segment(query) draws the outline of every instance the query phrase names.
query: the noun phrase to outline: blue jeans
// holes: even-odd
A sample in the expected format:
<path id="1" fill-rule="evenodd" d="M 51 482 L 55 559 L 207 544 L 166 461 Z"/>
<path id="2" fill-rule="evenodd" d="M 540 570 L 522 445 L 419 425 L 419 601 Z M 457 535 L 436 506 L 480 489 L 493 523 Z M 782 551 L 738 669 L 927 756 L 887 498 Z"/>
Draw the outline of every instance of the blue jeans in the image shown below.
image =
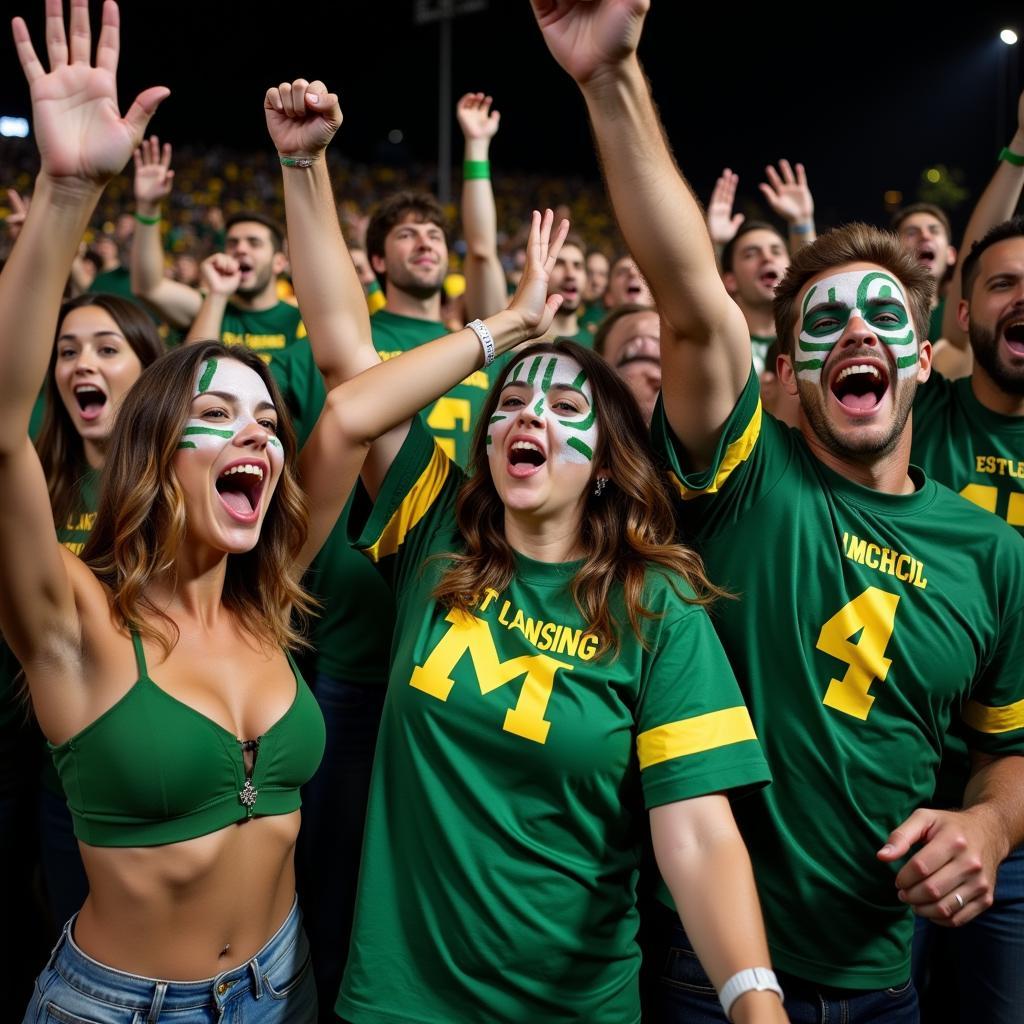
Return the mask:
<path id="1" fill-rule="evenodd" d="M 303 812 L 296 859 L 299 895 L 312 953 L 313 968 L 324 1022 L 336 1022 L 332 1012 L 344 970 L 350 937 L 373 758 L 386 689 L 386 683 L 352 683 L 317 672 L 313 689 L 326 723 L 326 748 L 318 771 L 303 790 Z"/>
<path id="2" fill-rule="evenodd" d="M 728 1024 L 715 990 L 700 963 L 676 915 L 660 904 L 651 911 L 659 917 L 652 931 L 652 941 L 645 953 L 651 960 L 652 991 L 648 994 L 646 1024 Z M 778 978 L 785 995 L 785 1008 L 792 1024 L 919 1024 L 917 996 L 911 980 L 896 988 L 877 990 L 840 989 L 820 985 L 777 971 Z"/>
<path id="3" fill-rule="evenodd" d="M 233 1024 L 313 1024 L 317 1016 L 316 992 L 310 967 L 308 944 L 301 926 L 301 916 L 296 902 L 282 926 L 249 962 L 211 978 L 193 982 L 166 982 L 127 973 L 97 963 L 78 948 L 72 936 L 74 920 L 69 921 L 36 984 L 35 992 L 21 1024 L 177 1024 L 215 1024 L 229 1021 Z"/>
<path id="4" fill-rule="evenodd" d="M 913 974 L 921 994 L 923 1014 L 926 1020 L 955 1020 L 967 1024 L 1018 1024 L 1024 1017 L 1024 846 L 1011 853 L 997 873 L 993 907 L 958 929 L 942 928 L 925 919 L 918 919 L 914 937 Z"/>

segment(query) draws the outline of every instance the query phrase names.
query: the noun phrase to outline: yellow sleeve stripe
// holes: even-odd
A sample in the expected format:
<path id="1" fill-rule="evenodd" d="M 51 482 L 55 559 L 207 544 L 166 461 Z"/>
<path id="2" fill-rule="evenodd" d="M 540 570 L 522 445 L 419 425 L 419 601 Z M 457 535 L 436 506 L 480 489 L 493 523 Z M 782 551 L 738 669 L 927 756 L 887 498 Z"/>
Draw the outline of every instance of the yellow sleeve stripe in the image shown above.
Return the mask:
<path id="1" fill-rule="evenodd" d="M 668 760 L 699 753 L 747 740 L 757 740 L 754 728 L 746 707 L 740 706 L 704 714 L 688 719 L 666 724 L 639 734 L 637 738 L 637 749 L 641 770 Z"/>
<path id="2" fill-rule="evenodd" d="M 741 436 L 728 445 L 715 478 L 709 486 L 701 490 L 696 490 L 686 487 L 675 473 L 670 471 L 669 478 L 684 500 L 691 500 L 700 496 L 717 492 L 724 484 L 736 467 L 748 459 L 759 436 L 762 422 L 762 405 L 759 399 L 751 418 Z"/>
<path id="3" fill-rule="evenodd" d="M 992 734 L 1006 732 L 1024 727 L 1024 699 L 1005 706 L 988 706 L 972 700 L 968 702 L 962 713 L 963 721 L 971 728 L 979 732 Z"/>
<path id="4" fill-rule="evenodd" d="M 435 443 L 433 454 L 428 464 L 393 514 L 375 543 L 363 551 L 374 563 L 397 552 L 408 534 L 424 516 L 437 498 L 449 474 L 451 461 Z"/>

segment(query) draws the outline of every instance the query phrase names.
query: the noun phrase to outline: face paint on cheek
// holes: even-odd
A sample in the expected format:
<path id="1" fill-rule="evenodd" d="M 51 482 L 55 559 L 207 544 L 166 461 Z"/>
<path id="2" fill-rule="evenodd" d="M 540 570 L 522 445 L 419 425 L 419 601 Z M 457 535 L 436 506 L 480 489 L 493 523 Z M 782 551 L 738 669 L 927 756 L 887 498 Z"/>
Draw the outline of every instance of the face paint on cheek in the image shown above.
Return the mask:
<path id="1" fill-rule="evenodd" d="M 800 332 L 797 338 L 793 364 L 799 378 L 819 386 L 822 369 L 831 351 L 844 334 L 851 318 L 857 316 L 864 320 L 870 330 L 891 353 L 899 379 L 915 377 L 919 363 L 917 339 L 908 313 L 909 305 L 903 288 L 893 276 L 883 271 L 850 271 L 823 279 L 809 289 L 802 304 Z"/>

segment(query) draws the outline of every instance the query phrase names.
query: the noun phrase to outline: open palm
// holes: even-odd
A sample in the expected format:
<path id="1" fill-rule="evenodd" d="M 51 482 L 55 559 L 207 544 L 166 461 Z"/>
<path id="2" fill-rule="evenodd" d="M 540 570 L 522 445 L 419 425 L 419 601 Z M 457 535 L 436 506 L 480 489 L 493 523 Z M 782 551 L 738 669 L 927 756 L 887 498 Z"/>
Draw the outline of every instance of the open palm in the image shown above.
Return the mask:
<path id="1" fill-rule="evenodd" d="M 645 16 L 651 0 L 532 0 L 534 12 L 549 49 L 560 65 L 580 84 L 584 84 L 602 70 L 619 63 L 636 50 Z"/>
<path id="2" fill-rule="evenodd" d="M 116 71 L 119 52 L 119 14 L 114 0 L 105 0 L 95 67 L 90 63 L 91 45 L 87 0 L 72 0 L 70 24 L 71 42 L 69 51 L 60 5 L 48 4 L 46 23 L 47 52 L 51 70 L 45 71 L 34 50 L 24 20 L 16 17 L 12 27 L 18 55 L 30 86 L 34 127 L 43 172 L 57 179 L 81 179 L 101 184 L 122 170 L 140 142 L 149 119 L 170 91 L 162 87 L 149 88 L 139 95 L 123 119 L 120 114 L 116 91 Z"/>

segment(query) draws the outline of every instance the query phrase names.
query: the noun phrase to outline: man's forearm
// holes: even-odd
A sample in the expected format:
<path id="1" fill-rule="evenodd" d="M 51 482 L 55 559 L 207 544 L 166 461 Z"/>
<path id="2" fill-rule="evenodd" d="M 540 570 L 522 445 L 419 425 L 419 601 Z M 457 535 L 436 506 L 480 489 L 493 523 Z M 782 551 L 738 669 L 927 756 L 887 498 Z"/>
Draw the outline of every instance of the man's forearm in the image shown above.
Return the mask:
<path id="1" fill-rule="evenodd" d="M 210 292 L 203 300 L 199 310 L 185 338 L 185 344 L 202 341 L 219 340 L 221 335 L 221 327 L 227 304 L 227 296 L 222 294 Z"/>

